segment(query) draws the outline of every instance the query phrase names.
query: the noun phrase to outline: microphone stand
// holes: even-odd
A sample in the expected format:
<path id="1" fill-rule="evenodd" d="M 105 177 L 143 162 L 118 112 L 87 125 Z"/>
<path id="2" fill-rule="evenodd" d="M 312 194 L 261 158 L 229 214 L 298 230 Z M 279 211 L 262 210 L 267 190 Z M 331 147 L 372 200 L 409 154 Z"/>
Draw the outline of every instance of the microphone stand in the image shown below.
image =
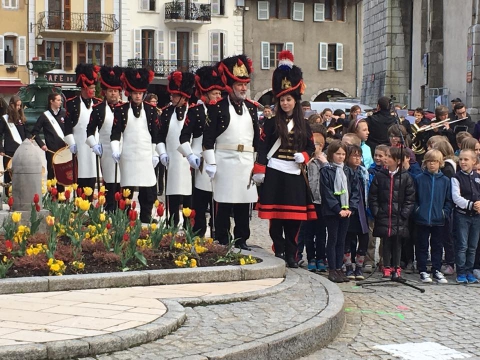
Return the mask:
<path id="1" fill-rule="evenodd" d="M 390 112 L 395 114 L 395 123 L 397 126 L 400 136 L 401 162 L 398 171 L 400 177 L 399 180 L 399 188 L 401 189 L 402 182 L 402 178 L 403 162 L 405 157 L 404 155 L 405 141 L 403 133 L 400 127 L 400 120 L 397 111 L 394 106 L 394 101 L 397 99 L 391 94 L 390 101 Z M 398 283 L 415 289 L 423 293 L 425 292 L 425 289 L 416 286 L 407 282 L 407 280 L 403 278 L 398 278 L 394 279 L 389 279 L 373 281 L 368 282 L 362 281 L 355 283 L 359 286 L 366 286 L 374 284 L 378 284 L 392 282 Z M 396 234 L 397 245 L 400 240 L 400 227 L 399 223 L 400 215 L 400 205 L 397 209 Z"/>

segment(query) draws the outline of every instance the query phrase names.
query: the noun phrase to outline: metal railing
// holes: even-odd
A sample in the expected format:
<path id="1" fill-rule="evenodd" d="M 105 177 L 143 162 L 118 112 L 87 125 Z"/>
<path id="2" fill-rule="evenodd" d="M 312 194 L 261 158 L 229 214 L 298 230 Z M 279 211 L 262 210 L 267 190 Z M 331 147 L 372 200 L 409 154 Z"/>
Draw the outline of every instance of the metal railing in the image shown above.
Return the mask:
<path id="1" fill-rule="evenodd" d="M 49 30 L 55 30 L 95 32 L 113 32 L 119 29 L 120 25 L 116 19 L 114 14 L 88 13 L 78 13 L 54 11 L 46 11 L 44 12 L 40 12 L 37 25 L 40 31 Z"/>
<path id="2" fill-rule="evenodd" d="M 133 68 L 146 68 L 153 71 L 155 75 L 160 77 L 164 77 L 168 76 L 172 72 L 178 70 L 184 72 L 190 72 L 195 73 L 198 68 L 205 66 L 212 66 L 216 64 L 216 61 L 185 60 L 172 60 L 150 59 L 128 59 L 127 66 Z"/>
<path id="3" fill-rule="evenodd" d="M 211 22 L 211 4 L 191 3 L 187 5 L 182 2 L 174 1 L 165 4 L 165 20 L 192 20 L 204 22 Z"/>

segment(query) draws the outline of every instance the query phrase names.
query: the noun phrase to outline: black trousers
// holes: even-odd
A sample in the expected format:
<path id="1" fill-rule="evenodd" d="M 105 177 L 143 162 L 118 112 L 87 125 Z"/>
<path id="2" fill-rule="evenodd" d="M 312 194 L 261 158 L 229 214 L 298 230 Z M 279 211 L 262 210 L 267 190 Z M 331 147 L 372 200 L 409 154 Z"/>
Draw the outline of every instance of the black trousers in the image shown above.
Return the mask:
<path id="1" fill-rule="evenodd" d="M 194 188 L 193 191 L 193 209 L 195 209 L 195 223 L 193 227 L 193 231 L 199 231 L 198 235 L 203 237 L 205 235 L 207 226 L 206 218 L 206 214 L 208 207 L 208 205 L 212 203 L 212 192 L 205 191 L 200 189 Z M 212 213 L 212 209 L 210 209 L 210 213 Z M 209 225 L 212 227 L 212 224 Z"/>
<path id="2" fill-rule="evenodd" d="M 269 229 L 269 233 L 273 241 L 275 254 L 285 254 L 285 258 L 296 258 L 297 246 L 297 237 L 299 232 L 301 221 L 297 220 L 271 219 Z"/>
<path id="3" fill-rule="evenodd" d="M 164 180 L 165 170 L 165 166 L 160 163 L 159 163 L 155 169 L 155 172 L 157 179 L 158 195 L 163 195 L 164 189 Z"/>
<path id="4" fill-rule="evenodd" d="M 117 203 L 115 200 L 115 193 L 120 191 L 120 184 L 118 183 L 106 183 L 104 182 L 106 193 L 105 195 L 106 201 L 104 208 L 105 212 L 111 212 L 115 211 L 117 207 Z"/>
<path id="5" fill-rule="evenodd" d="M 45 151 L 47 166 L 47 179 L 51 180 L 55 178 L 55 174 L 53 168 L 52 161 L 53 163 L 53 154 L 47 151 L 46 153 Z M 57 183 L 57 188 L 58 192 L 63 192 L 65 191 L 65 187 L 62 185 Z"/>
<path id="6" fill-rule="evenodd" d="M 217 203 L 215 219 L 215 240 L 218 240 L 220 244 L 228 245 L 230 235 L 230 215 L 233 210 L 234 223 L 235 222 L 233 238 L 236 242 L 236 244 L 245 244 L 250 235 L 249 219 L 250 203 L 242 203 L 238 204 L 228 203 Z"/>
<path id="7" fill-rule="evenodd" d="M 139 193 L 138 197 L 140 208 L 140 219 L 142 223 L 151 223 L 151 215 L 154 203 L 156 199 L 156 185 L 149 187 L 138 187 L 138 191 Z M 134 188 L 132 187 L 124 187 L 124 189 L 129 189 L 131 193 L 129 199 L 133 198 Z"/>
<path id="8" fill-rule="evenodd" d="M 402 246 L 402 237 L 392 236 L 383 239 L 383 263 L 385 267 L 400 267 L 401 256 Z"/>
<path id="9" fill-rule="evenodd" d="M 11 182 L 11 175 L 9 171 L 7 171 L 7 167 L 8 163 L 10 160 L 11 159 L 3 155 L 3 159 L 4 175 L 4 183 L 7 184 Z M 9 187 L 4 187 L 6 196 L 9 197 Z M 8 154 L 7 155 L 11 156 L 13 155 Z"/>
<path id="10" fill-rule="evenodd" d="M 191 205 L 191 195 L 186 196 L 184 195 L 168 195 L 167 197 L 169 217 L 169 222 L 170 224 L 173 218 L 174 224 L 176 226 L 179 222 L 179 215 L 180 205 L 183 205 L 184 208 L 189 207 L 190 209 Z"/>

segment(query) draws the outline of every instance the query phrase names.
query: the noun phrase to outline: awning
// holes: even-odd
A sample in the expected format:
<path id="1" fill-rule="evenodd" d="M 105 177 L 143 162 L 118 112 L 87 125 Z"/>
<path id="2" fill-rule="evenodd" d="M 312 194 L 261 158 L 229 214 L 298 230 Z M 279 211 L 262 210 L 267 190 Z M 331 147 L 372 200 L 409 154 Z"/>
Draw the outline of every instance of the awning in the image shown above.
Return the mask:
<path id="1" fill-rule="evenodd" d="M 25 84 L 24 84 L 18 79 L 7 80 L 5 79 L 1 79 L 0 82 L 0 93 L 14 94 L 18 92 L 21 86 L 22 87 L 27 85 Z"/>

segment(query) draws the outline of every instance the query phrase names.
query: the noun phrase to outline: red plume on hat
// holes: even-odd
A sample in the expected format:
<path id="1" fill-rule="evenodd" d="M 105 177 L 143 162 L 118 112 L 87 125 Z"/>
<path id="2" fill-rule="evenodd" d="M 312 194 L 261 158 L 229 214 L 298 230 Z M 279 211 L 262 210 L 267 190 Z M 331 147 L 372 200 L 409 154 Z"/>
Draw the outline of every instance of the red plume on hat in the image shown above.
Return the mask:
<path id="1" fill-rule="evenodd" d="M 273 74 L 272 81 L 272 91 L 277 99 L 284 95 L 289 94 L 300 100 L 304 90 L 303 75 L 301 69 L 293 64 L 294 59 L 293 54 L 287 50 L 279 52 L 278 65 Z"/>

